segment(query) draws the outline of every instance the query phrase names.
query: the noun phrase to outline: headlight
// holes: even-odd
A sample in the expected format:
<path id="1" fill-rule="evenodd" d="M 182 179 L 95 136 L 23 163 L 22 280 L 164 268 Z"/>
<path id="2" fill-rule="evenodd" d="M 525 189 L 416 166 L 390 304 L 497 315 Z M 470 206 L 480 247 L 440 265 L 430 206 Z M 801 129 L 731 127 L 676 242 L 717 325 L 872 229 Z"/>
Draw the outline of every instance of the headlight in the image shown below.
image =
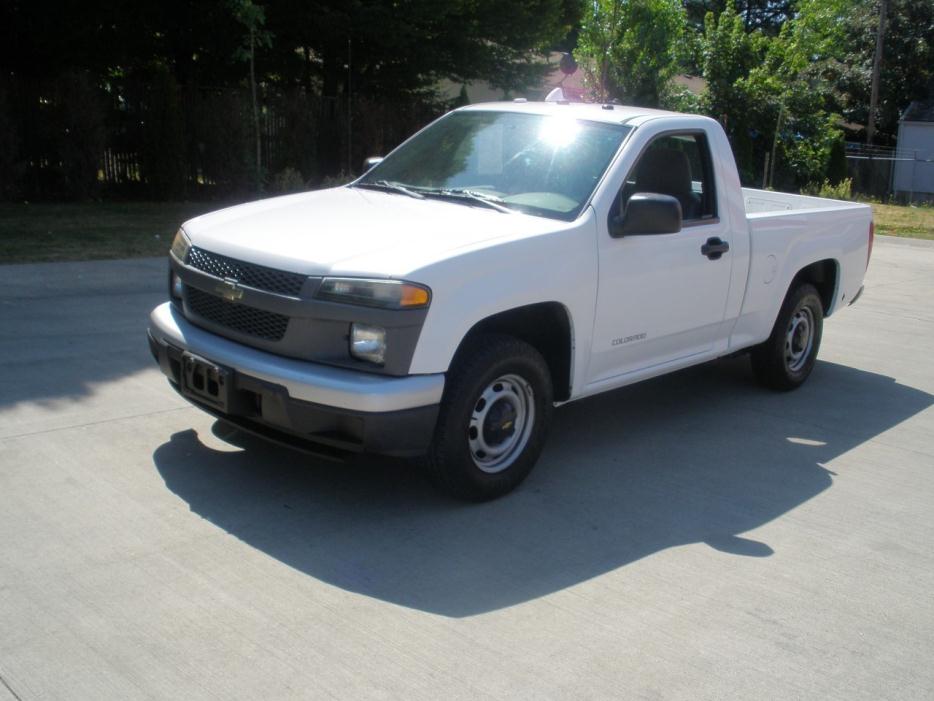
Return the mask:
<path id="1" fill-rule="evenodd" d="M 170 251 L 173 256 L 180 262 L 184 263 L 188 252 L 191 246 L 190 241 L 185 233 L 182 229 L 179 229 L 175 235 Z"/>
<path id="2" fill-rule="evenodd" d="M 427 307 L 430 302 L 430 290 L 426 287 L 412 283 L 390 280 L 373 280 L 353 278 L 325 278 L 316 294 L 316 298 L 335 302 L 393 309 L 411 309 Z"/>
<path id="3" fill-rule="evenodd" d="M 351 327 L 350 342 L 350 352 L 353 357 L 380 365 L 384 364 L 386 347 L 386 333 L 384 328 L 365 324 L 353 323 Z"/>

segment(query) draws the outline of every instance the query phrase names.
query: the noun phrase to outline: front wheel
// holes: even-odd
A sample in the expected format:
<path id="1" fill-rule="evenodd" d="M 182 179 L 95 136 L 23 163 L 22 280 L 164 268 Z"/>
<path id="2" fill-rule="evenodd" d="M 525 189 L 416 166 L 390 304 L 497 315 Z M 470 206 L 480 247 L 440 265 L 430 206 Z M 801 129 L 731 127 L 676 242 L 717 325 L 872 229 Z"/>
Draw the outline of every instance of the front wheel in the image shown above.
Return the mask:
<path id="1" fill-rule="evenodd" d="M 804 383 L 815 365 L 822 335 L 823 307 L 818 291 L 813 285 L 804 283 L 791 290 L 783 303 L 769 339 L 752 351 L 751 358 L 753 369 L 760 382 L 770 388 L 783 391 L 795 389 Z"/>
<path id="2" fill-rule="evenodd" d="M 538 351 L 527 343 L 505 335 L 487 334 L 472 339 L 458 353 L 448 374 L 434 438 L 427 457 L 429 476 L 443 490 L 459 498 L 482 500 L 498 497 L 514 489 L 530 472 L 542 449 L 552 413 L 553 390 L 548 366 Z"/>

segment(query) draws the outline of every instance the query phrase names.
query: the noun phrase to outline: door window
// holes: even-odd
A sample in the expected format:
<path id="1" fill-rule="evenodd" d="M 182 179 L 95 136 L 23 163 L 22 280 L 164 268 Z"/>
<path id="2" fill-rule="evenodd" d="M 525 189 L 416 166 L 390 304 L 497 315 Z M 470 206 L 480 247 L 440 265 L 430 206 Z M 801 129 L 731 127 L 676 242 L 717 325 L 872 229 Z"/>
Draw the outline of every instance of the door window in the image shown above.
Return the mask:
<path id="1" fill-rule="evenodd" d="M 647 147 L 628 176 L 620 194 L 624 207 L 632 195 L 638 193 L 655 193 L 669 195 L 676 198 L 681 204 L 683 220 L 686 226 L 715 219 L 717 215 L 710 154 L 706 138 L 702 133 L 691 132 L 682 134 L 669 134 L 658 137 Z"/>

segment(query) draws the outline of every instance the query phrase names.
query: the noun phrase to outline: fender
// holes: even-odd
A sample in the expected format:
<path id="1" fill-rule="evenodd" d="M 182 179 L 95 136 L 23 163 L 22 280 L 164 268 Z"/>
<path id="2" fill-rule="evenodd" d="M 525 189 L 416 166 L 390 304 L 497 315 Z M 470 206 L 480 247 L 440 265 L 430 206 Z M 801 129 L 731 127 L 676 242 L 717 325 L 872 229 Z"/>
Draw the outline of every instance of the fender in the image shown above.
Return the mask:
<path id="1" fill-rule="evenodd" d="M 434 295 L 410 368 L 410 374 L 428 374 L 446 372 L 461 342 L 476 325 L 493 316 L 518 308 L 545 302 L 560 304 L 566 311 L 571 329 L 572 345 L 571 386 L 582 386 L 590 349 L 598 274 L 596 240 L 597 226 L 591 209 L 574 221 L 558 227 L 551 233 L 516 239 L 491 247 L 470 250 L 412 273 L 411 277 L 429 285 Z"/>

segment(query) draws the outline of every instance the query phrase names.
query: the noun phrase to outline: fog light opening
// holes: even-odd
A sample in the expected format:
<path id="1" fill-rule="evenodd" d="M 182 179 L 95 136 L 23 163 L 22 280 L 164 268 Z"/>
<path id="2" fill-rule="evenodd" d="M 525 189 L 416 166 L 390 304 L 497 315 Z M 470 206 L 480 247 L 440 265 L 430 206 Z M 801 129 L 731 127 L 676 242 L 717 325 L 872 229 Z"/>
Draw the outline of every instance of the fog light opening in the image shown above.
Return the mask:
<path id="1" fill-rule="evenodd" d="M 383 365 L 385 361 L 386 343 L 386 333 L 384 328 L 365 324 L 353 323 L 351 327 L 349 351 L 352 357 L 379 365 Z"/>
<path id="2" fill-rule="evenodd" d="M 181 301 L 183 293 L 183 284 L 180 277 L 175 273 L 173 271 L 171 282 L 171 294 L 174 299 Z"/>

